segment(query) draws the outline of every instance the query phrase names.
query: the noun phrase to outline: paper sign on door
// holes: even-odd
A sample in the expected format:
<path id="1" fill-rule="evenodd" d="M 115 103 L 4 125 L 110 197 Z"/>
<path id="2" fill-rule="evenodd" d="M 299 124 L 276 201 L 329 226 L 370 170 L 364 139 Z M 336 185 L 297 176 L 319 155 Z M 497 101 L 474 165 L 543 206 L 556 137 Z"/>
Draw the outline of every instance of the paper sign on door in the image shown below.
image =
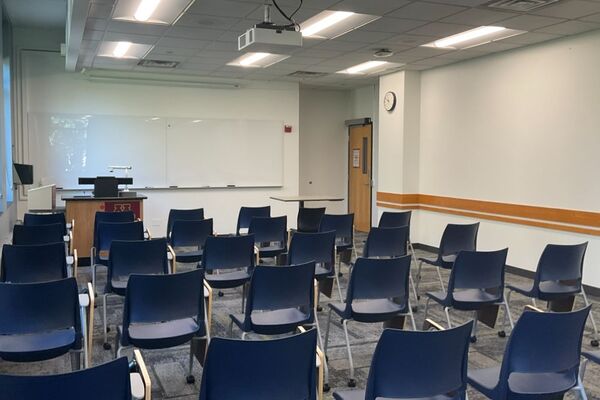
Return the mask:
<path id="1" fill-rule="evenodd" d="M 355 168 L 359 168 L 360 166 L 360 149 L 353 149 L 352 152 L 352 167 Z"/>

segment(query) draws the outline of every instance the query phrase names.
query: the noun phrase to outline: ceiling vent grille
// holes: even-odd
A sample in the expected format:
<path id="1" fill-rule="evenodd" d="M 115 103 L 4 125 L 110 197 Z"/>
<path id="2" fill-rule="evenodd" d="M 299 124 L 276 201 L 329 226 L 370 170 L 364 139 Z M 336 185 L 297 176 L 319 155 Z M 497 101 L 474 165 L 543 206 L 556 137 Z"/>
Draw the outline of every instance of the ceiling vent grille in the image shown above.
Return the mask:
<path id="1" fill-rule="evenodd" d="M 178 66 L 179 62 L 175 61 L 159 60 L 143 59 L 138 62 L 138 66 L 146 67 L 159 68 L 170 69 L 174 68 Z"/>
<path id="2" fill-rule="evenodd" d="M 289 74 L 287 75 L 291 77 L 308 78 L 315 78 L 322 77 L 327 75 L 329 74 L 324 72 L 304 71 L 297 71 Z"/>
<path id="3" fill-rule="evenodd" d="M 489 3 L 488 2 L 488 7 L 510 11 L 522 12 L 526 12 L 542 7 L 558 2 L 560 0 L 495 0 Z"/>

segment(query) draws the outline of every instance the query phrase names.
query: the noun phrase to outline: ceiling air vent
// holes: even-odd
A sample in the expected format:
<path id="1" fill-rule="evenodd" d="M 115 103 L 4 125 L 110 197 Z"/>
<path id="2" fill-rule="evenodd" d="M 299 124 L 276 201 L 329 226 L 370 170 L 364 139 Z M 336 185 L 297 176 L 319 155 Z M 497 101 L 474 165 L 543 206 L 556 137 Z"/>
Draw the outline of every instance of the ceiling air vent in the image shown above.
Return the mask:
<path id="1" fill-rule="evenodd" d="M 156 60 L 147 59 L 143 59 L 138 62 L 138 66 L 157 68 L 161 68 L 170 69 L 174 68 L 180 63 L 176 61 Z"/>
<path id="2" fill-rule="evenodd" d="M 526 12 L 542 7 L 558 2 L 560 0 L 495 0 L 489 3 L 488 2 L 488 7 L 510 11 L 522 12 Z"/>
<path id="3" fill-rule="evenodd" d="M 291 77 L 308 78 L 315 78 L 322 77 L 328 75 L 328 73 L 323 72 L 303 71 L 297 71 L 289 74 L 287 75 Z"/>

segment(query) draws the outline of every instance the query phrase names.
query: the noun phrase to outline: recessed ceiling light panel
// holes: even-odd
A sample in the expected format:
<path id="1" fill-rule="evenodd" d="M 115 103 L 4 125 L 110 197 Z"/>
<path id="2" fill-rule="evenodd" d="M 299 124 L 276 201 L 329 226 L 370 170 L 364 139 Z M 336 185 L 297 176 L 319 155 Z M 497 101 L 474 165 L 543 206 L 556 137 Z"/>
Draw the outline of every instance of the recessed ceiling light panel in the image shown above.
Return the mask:
<path id="1" fill-rule="evenodd" d="M 231 66 L 246 67 L 261 68 L 265 68 L 286 59 L 290 57 L 289 55 L 276 54 L 261 52 L 249 52 L 231 61 L 227 65 Z"/>
<path id="2" fill-rule="evenodd" d="M 498 26 L 482 26 L 479 27 L 422 45 L 424 47 L 428 47 L 457 50 L 470 48 L 491 42 L 500 40 L 520 34 L 526 33 L 526 31 L 516 30 Z"/>
<path id="3" fill-rule="evenodd" d="M 106 41 L 101 44 L 97 55 L 100 57 L 106 57 L 124 59 L 141 59 L 154 47 L 151 45 L 134 43 L 126 41 Z"/>
<path id="4" fill-rule="evenodd" d="M 398 68 L 404 65 L 404 64 L 395 63 L 377 60 L 378 61 L 368 61 L 348 68 L 337 72 L 341 73 L 353 75 L 368 75 L 377 74 L 389 70 Z"/>
<path id="5" fill-rule="evenodd" d="M 367 24 L 380 18 L 380 16 L 366 14 L 362 14 L 345 11 L 339 11 L 325 10 L 307 20 L 300 24 L 302 35 L 307 38 L 332 39 L 342 35 Z"/>
<path id="6" fill-rule="evenodd" d="M 194 0 L 118 0 L 113 13 L 112 18 L 118 20 L 133 22 L 169 25 L 174 24 L 185 11 L 190 7 Z"/>

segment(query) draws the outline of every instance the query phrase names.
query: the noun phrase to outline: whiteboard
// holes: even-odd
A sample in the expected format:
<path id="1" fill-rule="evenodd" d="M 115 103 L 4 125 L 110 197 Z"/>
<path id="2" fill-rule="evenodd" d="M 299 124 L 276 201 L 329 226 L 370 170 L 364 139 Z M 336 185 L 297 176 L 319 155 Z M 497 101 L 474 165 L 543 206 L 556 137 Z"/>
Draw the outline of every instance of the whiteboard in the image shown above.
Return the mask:
<path id="1" fill-rule="evenodd" d="M 78 178 L 112 175 L 108 169 L 108 165 L 130 165 L 134 168 L 130 173 L 134 180 L 134 187 L 193 187 L 216 186 L 281 186 L 283 182 L 283 146 L 282 121 L 121 116 L 111 115 L 30 113 L 28 117 L 28 128 L 29 162 L 34 165 L 34 178 L 36 182 L 54 183 L 63 188 L 78 188 Z M 122 176 L 123 172 L 117 171 L 116 175 Z"/>

